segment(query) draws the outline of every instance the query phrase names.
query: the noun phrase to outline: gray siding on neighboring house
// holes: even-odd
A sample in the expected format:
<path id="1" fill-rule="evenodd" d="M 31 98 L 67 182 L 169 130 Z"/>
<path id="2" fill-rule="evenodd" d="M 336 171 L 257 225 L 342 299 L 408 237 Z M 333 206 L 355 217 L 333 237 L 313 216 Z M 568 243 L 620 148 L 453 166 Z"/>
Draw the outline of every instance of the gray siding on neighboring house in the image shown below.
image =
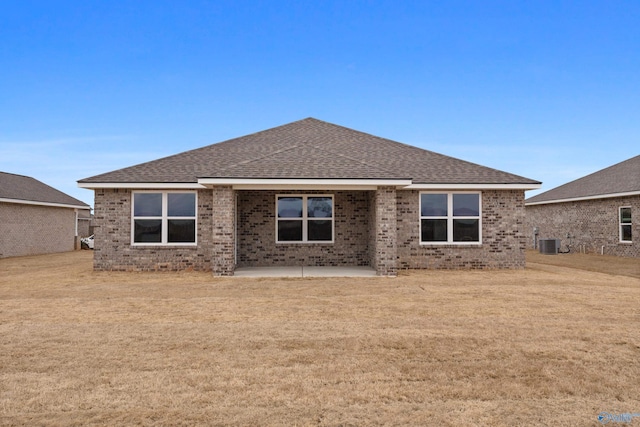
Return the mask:
<path id="1" fill-rule="evenodd" d="M 399 191 L 397 204 L 398 208 L 398 250 L 399 268 L 404 269 L 424 268 L 437 269 L 446 269 L 469 268 L 475 269 L 498 268 L 525 268 L 525 236 L 523 228 L 525 219 L 524 198 L 524 190 L 490 190 L 482 192 L 482 245 L 421 245 L 419 233 L 419 191 Z"/>
<path id="2" fill-rule="evenodd" d="M 538 239 L 556 238 L 561 239 L 562 250 L 566 248 L 570 242 L 573 246 L 572 251 L 591 253 L 629 257 L 640 257 L 640 195 L 635 196 L 595 199 L 590 200 L 534 205 L 527 205 L 526 210 L 526 224 L 527 244 L 529 248 L 534 248 L 534 226 L 539 228 Z M 631 206 L 632 210 L 632 243 L 620 242 L 619 235 L 619 207 Z M 571 234 L 571 239 L 567 239 L 567 234 Z"/>
<path id="3" fill-rule="evenodd" d="M 75 209 L 13 203 L 0 203 L 0 258 L 72 251 L 75 247 Z"/>
<path id="4" fill-rule="evenodd" d="M 91 235 L 92 227 L 92 220 L 91 216 L 90 211 L 79 211 L 78 214 L 77 234 L 80 238 L 87 237 Z"/>
<path id="5" fill-rule="evenodd" d="M 90 221 L 91 220 L 79 218 L 81 219 L 78 219 L 78 236 L 81 237 L 88 237 L 90 234 Z"/>

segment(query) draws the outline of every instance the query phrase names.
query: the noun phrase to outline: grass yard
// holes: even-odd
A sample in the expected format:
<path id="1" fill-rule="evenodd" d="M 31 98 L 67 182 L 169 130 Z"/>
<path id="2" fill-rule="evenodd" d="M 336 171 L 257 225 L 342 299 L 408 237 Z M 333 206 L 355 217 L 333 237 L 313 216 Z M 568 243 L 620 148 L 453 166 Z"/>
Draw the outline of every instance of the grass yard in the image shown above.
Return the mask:
<path id="1" fill-rule="evenodd" d="M 529 255 L 531 262 L 525 271 L 433 271 L 404 273 L 397 278 L 337 279 L 217 279 L 205 273 L 93 273 L 90 251 L 0 260 L 0 425 L 376 425 L 493 426 L 538 425 L 569 426 L 599 425 L 598 413 L 640 413 L 640 277 L 633 275 L 634 264 L 621 275 L 571 268 L 570 257 Z M 604 271 L 620 272 L 609 258 Z M 640 425 L 639 416 L 626 425 Z"/>

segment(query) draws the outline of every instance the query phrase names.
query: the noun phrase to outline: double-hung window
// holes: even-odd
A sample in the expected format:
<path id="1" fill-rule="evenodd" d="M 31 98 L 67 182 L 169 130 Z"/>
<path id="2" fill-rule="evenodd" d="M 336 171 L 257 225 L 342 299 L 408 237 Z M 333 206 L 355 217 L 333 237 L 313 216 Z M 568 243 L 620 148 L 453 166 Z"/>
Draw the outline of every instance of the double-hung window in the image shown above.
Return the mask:
<path id="1" fill-rule="evenodd" d="M 619 228 L 620 242 L 632 242 L 632 216 L 631 207 L 619 207 Z"/>
<path id="2" fill-rule="evenodd" d="M 425 244 L 476 244 L 481 243 L 481 193 L 477 192 L 469 193 L 460 193 L 422 192 L 420 196 L 420 243 Z"/>
<path id="3" fill-rule="evenodd" d="M 197 197 L 195 192 L 134 192 L 132 207 L 132 244 L 137 245 L 196 245 L 196 215 Z"/>
<path id="4" fill-rule="evenodd" d="M 333 243 L 334 223 L 333 196 L 329 195 L 276 195 L 276 239 L 277 243 Z"/>

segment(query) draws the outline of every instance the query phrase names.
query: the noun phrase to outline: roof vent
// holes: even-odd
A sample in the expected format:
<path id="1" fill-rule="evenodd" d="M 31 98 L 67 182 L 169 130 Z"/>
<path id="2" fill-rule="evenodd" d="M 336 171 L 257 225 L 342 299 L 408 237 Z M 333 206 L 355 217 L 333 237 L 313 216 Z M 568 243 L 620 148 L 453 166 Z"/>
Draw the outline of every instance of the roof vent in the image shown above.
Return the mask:
<path id="1" fill-rule="evenodd" d="M 552 255 L 558 254 L 560 246 L 560 239 L 539 239 L 539 250 L 541 254 L 545 254 Z"/>

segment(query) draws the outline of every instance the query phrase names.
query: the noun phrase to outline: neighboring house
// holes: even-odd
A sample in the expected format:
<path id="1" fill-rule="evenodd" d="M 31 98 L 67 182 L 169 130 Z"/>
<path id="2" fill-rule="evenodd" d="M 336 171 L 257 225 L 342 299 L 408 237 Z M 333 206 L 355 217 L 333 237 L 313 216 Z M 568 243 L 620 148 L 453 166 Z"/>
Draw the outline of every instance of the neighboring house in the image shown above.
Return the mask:
<path id="1" fill-rule="evenodd" d="M 30 177 L 8 173 L 0 172 L 0 258 L 70 251 L 74 250 L 77 245 L 78 237 L 82 237 L 78 230 L 78 216 L 89 215 L 90 207 L 86 204 L 39 181 Z"/>
<path id="2" fill-rule="evenodd" d="M 93 232 L 92 222 L 93 220 L 93 216 L 89 210 L 83 210 L 78 212 L 78 223 L 77 227 L 78 231 L 78 236 L 82 237 L 86 237 L 90 236 Z"/>
<path id="3" fill-rule="evenodd" d="M 535 246 L 536 239 L 560 238 L 563 251 L 570 244 L 573 251 L 630 257 L 640 257 L 640 155 L 535 196 L 526 200 L 527 226 L 528 242 L 531 247 Z"/>
<path id="4" fill-rule="evenodd" d="M 217 275 L 232 275 L 236 266 L 371 266 L 381 275 L 395 275 L 399 268 L 521 268 L 525 266 L 524 190 L 539 188 L 539 182 L 314 119 L 309 118 L 264 131 L 79 181 L 79 187 L 95 190 L 95 238 L 94 267 L 99 270 L 208 270 Z"/>

